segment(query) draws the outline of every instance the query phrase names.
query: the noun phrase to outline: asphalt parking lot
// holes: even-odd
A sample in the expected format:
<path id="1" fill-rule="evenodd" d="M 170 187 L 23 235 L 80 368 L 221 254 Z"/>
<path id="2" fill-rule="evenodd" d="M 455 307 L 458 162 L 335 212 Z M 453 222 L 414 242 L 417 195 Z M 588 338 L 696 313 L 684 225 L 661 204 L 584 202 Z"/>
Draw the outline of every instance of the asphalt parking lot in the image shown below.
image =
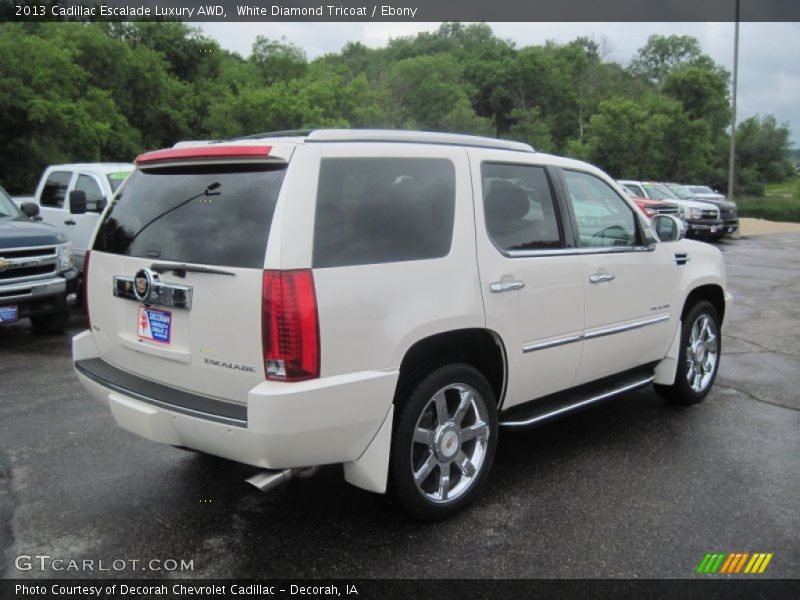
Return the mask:
<path id="1" fill-rule="evenodd" d="M 339 467 L 326 467 L 310 479 L 296 480 L 266 497 L 242 482 L 255 469 L 151 443 L 117 428 L 108 409 L 85 397 L 71 369 L 69 336 L 36 337 L 25 323 L 0 330 L 0 576 L 15 577 L 89 576 L 99 573 L 17 571 L 13 559 L 19 554 L 44 554 L 69 559 L 120 560 L 191 559 L 195 570 L 169 576 L 294 578 L 597 577 L 690 578 L 706 552 L 774 552 L 767 575 L 784 578 L 800 576 L 800 260 L 800 233 L 720 242 L 735 303 L 724 328 L 722 364 L 717 384 L 704 404 L 686 409 L 667 406 L 649 388 L 533 431 L 501 436 L 494 470 L 484 496 L 473 508 L 448 521 L 431 525 L 413 523 L 379 497 L 345 484 Z M 127 569 L 100 574 L 122 577 L 165 576 L 167 572 Z M 80 314 L 73 315 L 70 336 L 86 326 Z"/>

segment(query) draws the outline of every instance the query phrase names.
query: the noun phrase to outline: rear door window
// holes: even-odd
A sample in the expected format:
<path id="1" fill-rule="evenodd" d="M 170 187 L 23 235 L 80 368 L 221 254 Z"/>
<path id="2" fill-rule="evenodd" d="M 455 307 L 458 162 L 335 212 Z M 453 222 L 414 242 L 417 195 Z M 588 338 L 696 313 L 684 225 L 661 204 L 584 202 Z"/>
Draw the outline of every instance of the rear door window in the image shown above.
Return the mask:
<path id="1" fill-rule="evenodd" d="M 321 161 L 314 230 L 313 264 L 315 268 L 385 263 L 439 258 L 449 254 L 453 234 L 455 203 L 455 168 L 450 160 L 438 158 L 399 158 L 328 158 Z"/>
<path id="2" fill-rule="evenodd" d="M 504 252 L 559 248 L 563 245 L 556 208 L 548 177 L 543 167 L 528 165 L 483 163 L 481 168 L 484 209 L 487 231 L 495 246 Z"/>
<path id="3" fill-rule="evenodd" d="M 276 202 L 286 170 L 286 165 L 203 165 L 199 166 L 172 167 L 135 171 L 126 184 L 115 197 L 97 233 L 94 250 L 123 255 L 189 263 L 262 269 Z"/>
<path id="4" fill-rule="evenodd" d="M 41 206 L 57 208 L 63 208 L 68 187 L 72 177 L 72 172 L 66 171 L 55 171 L 50 174 L 47 179 L 41 194 L 40 203 Z"/>

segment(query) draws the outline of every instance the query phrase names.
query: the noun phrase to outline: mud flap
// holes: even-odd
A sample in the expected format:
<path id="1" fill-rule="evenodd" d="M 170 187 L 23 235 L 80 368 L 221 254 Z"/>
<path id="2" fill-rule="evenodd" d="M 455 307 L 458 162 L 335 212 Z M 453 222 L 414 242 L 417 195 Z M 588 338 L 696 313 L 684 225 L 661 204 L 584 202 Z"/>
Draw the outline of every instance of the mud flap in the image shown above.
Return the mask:
<path id="1" fill-rule="evenodd" d="M 680 350 L 680 343 L 682 322 L 678 321 L 677 327 L 668 351 L 666 357 L 657 364 L 654 373 L 654 383 L 660 385 L 672 385 L 675 380 Z"/>
<path id="2" fill-rule="evenodd" d="M 393 422 L 394 404 L 389 410 L 379 430 L 362 455 L 355 461 L 344 463 L 344 477 L 348 483 L 366 490 L 379 493 L 386 493 Z"/>

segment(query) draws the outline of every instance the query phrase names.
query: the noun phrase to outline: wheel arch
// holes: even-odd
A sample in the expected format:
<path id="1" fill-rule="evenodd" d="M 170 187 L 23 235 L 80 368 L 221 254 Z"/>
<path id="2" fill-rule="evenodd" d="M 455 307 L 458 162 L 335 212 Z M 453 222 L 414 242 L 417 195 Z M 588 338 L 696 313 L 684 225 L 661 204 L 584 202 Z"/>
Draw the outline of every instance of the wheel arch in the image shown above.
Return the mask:
<path id="1" fill-rule="evenodd" d="M 684 321 L 686 315 L 694 305 L 703 300 L 710 302 L 717 312 L 720 319 L 720 325 L 724 321 L 726 304 L 724 292 L 721 285 L 714 283 L 706 283 L 693 288 L 687 295 L 682 306 L 681 321 Z"/>
<path id="2" fill-rule="evenodd" d="M 501 338 L 496 332 L 485 328 L 466 328 L 437 333 L 420 339 L 410 346 L 403 357 L 393 403 L 397 404 L 408 394 L 409 388 L 434 369 L 449 363 L 462 362 L 475 367 L 486 377 L 493 391 L 498 407 L 501 405 L 507 385 L 507 365 L 506 350 Z"/>

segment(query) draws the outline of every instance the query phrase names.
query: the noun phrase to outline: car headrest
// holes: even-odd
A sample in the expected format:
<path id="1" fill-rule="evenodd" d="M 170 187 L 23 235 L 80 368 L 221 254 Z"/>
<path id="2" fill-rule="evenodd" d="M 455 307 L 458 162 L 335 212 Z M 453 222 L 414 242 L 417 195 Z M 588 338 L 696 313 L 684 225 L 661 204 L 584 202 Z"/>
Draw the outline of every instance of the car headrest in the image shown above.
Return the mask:
<path id="1" fill-rule="evenodd" d="M 527 195 L 523 190 L 512 184 L 507 182 L 497 182 L 490 190 L 486 198 L 485 204 L 487 219 L 491 221 L 509 221 L 522 219 L 529 212 L 529 200 Z"/>

